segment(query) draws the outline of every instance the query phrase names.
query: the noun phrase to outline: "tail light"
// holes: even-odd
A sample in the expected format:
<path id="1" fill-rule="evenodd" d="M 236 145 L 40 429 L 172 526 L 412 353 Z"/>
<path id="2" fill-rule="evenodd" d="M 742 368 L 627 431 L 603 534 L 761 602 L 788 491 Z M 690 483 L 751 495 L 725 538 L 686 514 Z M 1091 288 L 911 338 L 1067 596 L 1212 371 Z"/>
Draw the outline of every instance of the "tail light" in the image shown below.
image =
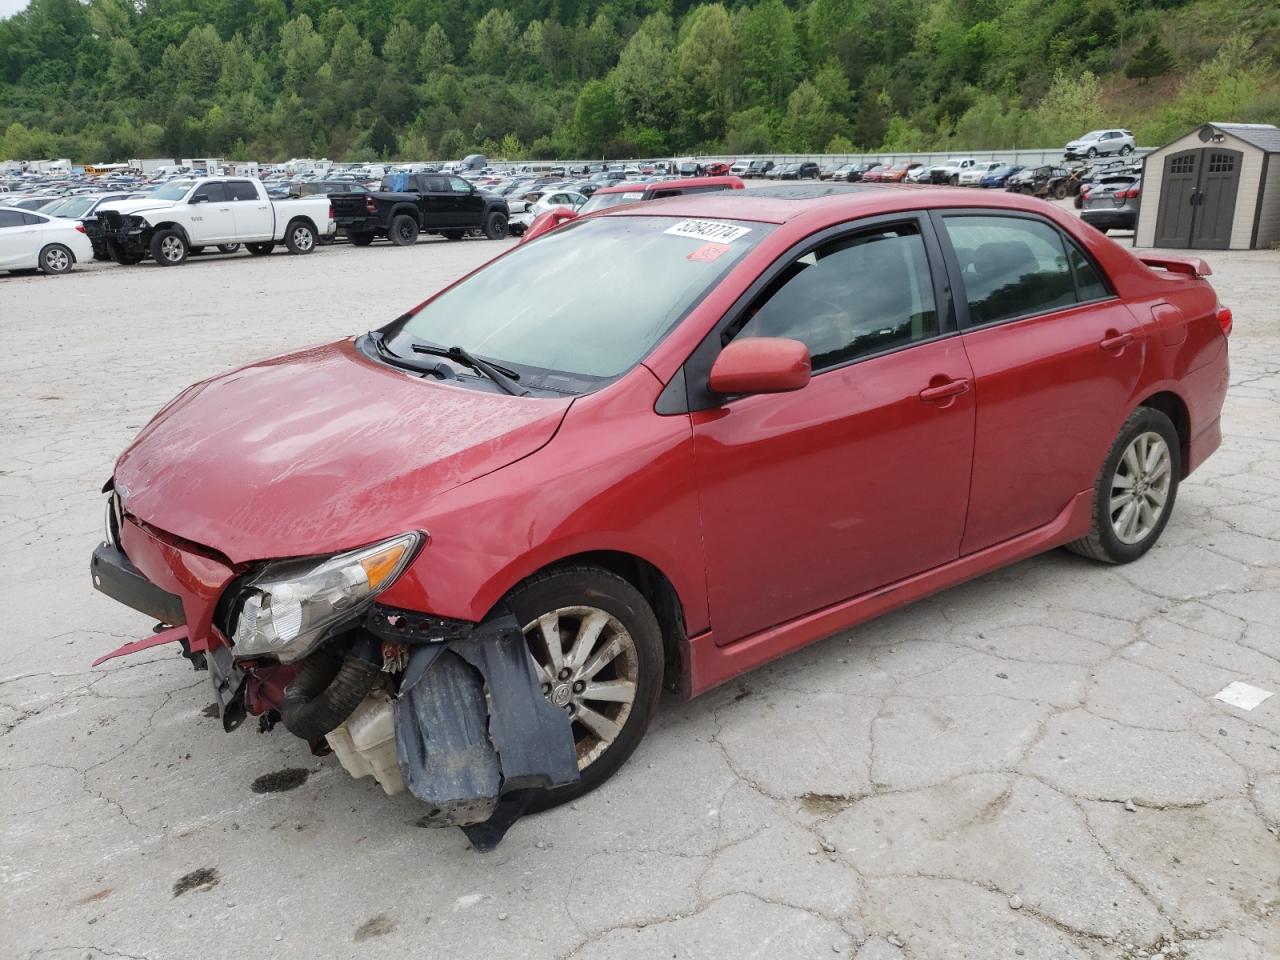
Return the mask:
<path id="1" fill-rule="evenodd" d="M 1134 186 L 1119 194 L 1120 197 L 1126 199 L 1137 199 L 1140 195 L 1140 187 Z"/>
<path id="2" fill-rule="evenodd" d="M 331 220 L 335 218 L 334 209 L 332 203 L 330 203 L 327 217 Z"/>
<path id="3" fill-rule="evenodd" d="M 371 214 L 377 212 L 377 201 L 371 196 L 366 196 L 365 203 L 366 210 Z"/>
<path id="4" fill-rule="evenodd" d="M 1229 336 L 1233 328 L 1233 317 L 1232 312 L 1229 308 L 1220 306 L 1217 312 L 1216 317 L 1222 331 L 1225 336 Z"/>
<path id="5" fill-rule="evenodd" d="M 82 234 L 86 234 L 86 229 L 82 221 L 76 221 L 74 229 Z"/>

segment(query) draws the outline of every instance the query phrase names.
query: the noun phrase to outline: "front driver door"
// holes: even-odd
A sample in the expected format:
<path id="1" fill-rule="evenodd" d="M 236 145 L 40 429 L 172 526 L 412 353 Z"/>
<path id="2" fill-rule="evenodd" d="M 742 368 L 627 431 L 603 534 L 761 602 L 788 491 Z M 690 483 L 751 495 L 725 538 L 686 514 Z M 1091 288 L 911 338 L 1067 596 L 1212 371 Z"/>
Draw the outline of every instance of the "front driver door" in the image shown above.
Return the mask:
<path id="1" fill-rule="evenodd" d="M 34 265 L 38 251 L 34 240 L 35 228 L 26 224 L 21 210 L 11 209 L 0 209 L 0 269 L 27 267 Z"/>
<path id="2" fill-rule="evenodd" d="M 189 236 L 192 245 L 201 245 L 231 242 L 235 240 L 235 221 L 225 182 L 206 182 L 192 194 Z M 207 198 L 202 200 L 196 200 L 201 197 Z"/>
<path id="3" fill-rule="evenodd" d="M 454 195 L 454 206 L 458 216 L 457 225 L 466 228 L 476 228 L 481 226 L 482 214 L 484 206 L 484 199 L 482 195 L 474 190 L 467 181 L 459 177 L 449 177 L 449 185 Z"/>
<path id="4" fill-rule="evenodd" d="M 937 246 L 928 225 L 912 217 L 897 217 L 821 236 L 778 263 L 778 273 L 745 309 L 730 318 L 715 344 L 746 336 L 792 337 L 808 345 L 815 373 L 808 386 L 794 393 L 741 397 L 692 414 L 696 471 L 699 484 L 711 619 L 720 646 L 956 559 L 964 526 L 974 422 L 972 374 L 958 335 L 954 335 Z"/>

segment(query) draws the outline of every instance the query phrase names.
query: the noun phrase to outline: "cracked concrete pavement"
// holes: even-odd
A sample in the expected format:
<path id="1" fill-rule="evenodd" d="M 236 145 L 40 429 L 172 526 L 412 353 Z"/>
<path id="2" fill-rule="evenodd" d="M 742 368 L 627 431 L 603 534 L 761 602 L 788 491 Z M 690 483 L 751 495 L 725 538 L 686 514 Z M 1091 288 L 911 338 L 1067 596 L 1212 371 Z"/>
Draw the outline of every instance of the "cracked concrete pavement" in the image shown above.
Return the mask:
<path id="1" fill-rule="evenodd" d="M 1235 679 L 1280 693 L 1280 253 L 1208 253 L 1218 291 L 1237 316 L 1222 449 L 1184 486 L 1163 541 L 1139 564 L 1110 569 L 1058 551 L 1013 566 L 816 645 L 686 704 L 668 697 L 647 740 L 611 784 L 572 805 L 521 821 L 494 854 L 477 855 L 457 830 L 419 829 L 416 800 L 385 797 L 371 779 L 357 781 L 283 732 L 222 734 L 203 675 L 167 647 L 90 670 L 94 656 L 149 631 L 149 622 L 92 591 L 86 568 L 102 522 L 101 487 L 116 455 L 154 411 L 190 382 L 244 361 L 371 328 L 496 252 L 496 243 L 423 241 L 411 250 L 326 248 L 309 257 L 199 257 L 180 269 L 94 265 L 63 278 L 0 278 L 0 322 L 11 346 L 0 364 L 4 416 L 0 499 L 0 954 L 13 958 L 394 957 L 610 958 L 614 957 L 1131 960 L 1184 955 L 1201 960 L 1266 960 L 1280 953 L 1280 695 L 1247 712 L 1212 699 Z M 254 792 L 257 778 L 285 769 L 291 791 Z"/>

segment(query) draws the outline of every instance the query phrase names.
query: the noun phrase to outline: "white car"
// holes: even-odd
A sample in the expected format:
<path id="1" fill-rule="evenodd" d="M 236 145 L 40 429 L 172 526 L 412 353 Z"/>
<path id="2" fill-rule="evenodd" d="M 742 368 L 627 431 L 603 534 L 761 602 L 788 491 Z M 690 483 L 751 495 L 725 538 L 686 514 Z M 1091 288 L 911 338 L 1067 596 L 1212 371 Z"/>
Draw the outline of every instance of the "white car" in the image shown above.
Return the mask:
<path id="1" fill-rule="evenodd" d="M 12 208 L 0 208 L 0 270 L 38 269 L 47 274 L 62 274 L 70 272 L 76 262 L 92 260 L 93 255 L 92 246 L 82 224 L 78 221 L 49 217 L 36 212 Z"/>
<path id="2" fill-rule="evenodd" d="M 268 254 L 279 243 L 295 254 L 311 254 L 320 238 L 332 236 L 336 230 L 330 200 L 325 194 L 278 200 L 270 199 L 262 182 L 254 178 L 213 177 L 175 180 L 142 197 L 101 206 L 96 213 L 110 255 L 121 264 L 135 264 L 149 256 L 164 266 L 183 264 L 193 248 L 207 245 L 228 246 L 242 244 L 254 255 Z"/>
<path id="3" fill-rule="evenodd" d="M 930 168 L 930 177 L 928 182 L 936 184 L 945 184 L 958 185 L 960 173 L 977 165 L 977 161 L 973 158 L 966 157 L 954 158 L 947 159 L 944 163 L 935 165 Z"/>
<path id="4" fill-rule="evenodd" d="M 979 185 L 982 176 L 1004 165 L 999 162 L 987 162 L 976 164 L 961 171 L 958 175 L 958 186 L 975 187 Z"/>
<path id="5" fill-rule="evenodd" d="M 523 212 L 511 216 L 508 225 L 509 232 L 515 236 L 521 235 L 541 213 L 557 207 L 566 207 L 577 211 L 587 202 L 587 197 L 576 192 L 562 190 L 547 194 L 532 204 L 528 204 Z"/>
<path id="6" fill-rule="evenodd" d="M 743 159 L 739 159 L 732 164 L 730 168 L 730 174 L 741 177 L 745 175 L 750 165 L 750 160 Z"/>
<path id="7" fill-rule="evenodd" d="M 1135 150 L 1135 140 L 1132 132 L 1124 129 L 1093 130 L 1065 145 L 1064 152 L 1064 159 L 1086 158 L 1091 159 L 1099 156 L 1112 155 L 1127 156 Z"/>

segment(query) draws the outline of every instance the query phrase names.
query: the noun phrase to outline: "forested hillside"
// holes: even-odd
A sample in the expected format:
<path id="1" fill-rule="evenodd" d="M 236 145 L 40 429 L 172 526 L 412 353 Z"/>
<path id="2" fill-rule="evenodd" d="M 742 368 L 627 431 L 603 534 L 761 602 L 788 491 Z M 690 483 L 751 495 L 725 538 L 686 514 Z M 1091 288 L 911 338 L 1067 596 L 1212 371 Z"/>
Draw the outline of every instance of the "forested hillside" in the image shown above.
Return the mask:
<path id="1" fill-rule="evenodd" d="M 1129 125 L 1144 145 L 1162 143 L 1203 119 L 1280 122 L 1280 5 L 1268 0 L 740 0 L 702 4 L 677 0 L 348 0 L 91 0 L 34 0 L 26 11 L 0 23 L 0 159 L 63 156 L 89 162 L 155 155 L 274 159 L 305 155 L 347 159 L 456 157 L 475 149 L 494 157 L 647 156 L 692 152 L 910 150 L 1057 145 L 1092 126 Z"/>

